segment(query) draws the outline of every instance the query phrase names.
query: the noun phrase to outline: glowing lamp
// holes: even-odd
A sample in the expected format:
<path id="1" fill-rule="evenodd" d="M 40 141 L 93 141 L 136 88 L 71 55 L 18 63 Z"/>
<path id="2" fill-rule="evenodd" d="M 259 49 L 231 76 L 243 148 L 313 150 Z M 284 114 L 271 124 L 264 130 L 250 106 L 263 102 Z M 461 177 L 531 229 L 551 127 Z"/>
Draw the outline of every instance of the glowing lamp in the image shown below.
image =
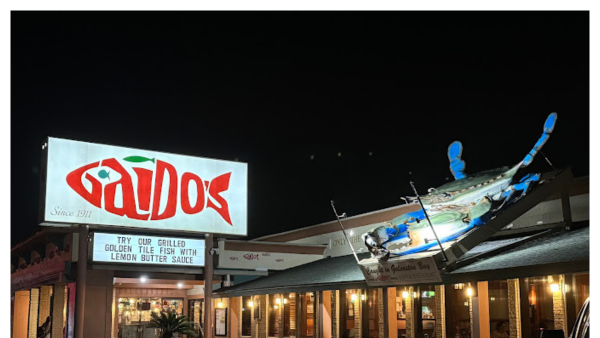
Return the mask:
<path id="1" fill-rule="evenodd" d="M 276 298 L 275 300 L 276 304 L 280 304 L 281 300 L 280 298 Z"/>
<path id="2" fill-rule="evenodd" d="M 556 283 L 552 283 L 550 286 L 550 288 L 553 293 L 558 292 L 560 288 L 558 284 Z"/>
<path id="3" fill-rule="evenodd" d="M 217 304 L 218 309 L 219 308 L 222 308 L 223 306 L 223 304 L 220 300 Z"/>
<path id="4" fill-rule="evenodd" d="M 284 305 L 285 303 L 286 305 L 288 301 L 285 297 L 283 300 Z"/>
<path id="5" fill-rule="evenodd" d="M 253 301 L 249 301 L 248 304 L 248 306 L 253 307 L 254 305 Z"/>
<path id="6" fill-rule="evenodd" d="M 366 295 L 364 294 L 361 295 L 361 300 L 365 301 L 364 300 L 366 299 Z"/>
<path id="7" fill-rule="evenodd" d="M 473 294 L 473 290 L 470 286 L 466 291 L 467 291 L 467 294 L 470 298 Z"/>
<path id="8" fill-rule="evenodd" d="M 352 294 L 351 296 L 351 300 L 354 301 L 358 300 L 357 299 L 357 295 L 356 294 Z"/>
<path id="9" fill-rule="evenodd" d="M 279 308 L 276 304 L 274 307 L 275 311 L 276 310 Z"/>
<path id="10" fill-rule="evenodd" d="M 408 298 L 409 296 L 409 295 L 408 291 L 403 291 L 402 293 L 402 297 L 404 298 Z"/>

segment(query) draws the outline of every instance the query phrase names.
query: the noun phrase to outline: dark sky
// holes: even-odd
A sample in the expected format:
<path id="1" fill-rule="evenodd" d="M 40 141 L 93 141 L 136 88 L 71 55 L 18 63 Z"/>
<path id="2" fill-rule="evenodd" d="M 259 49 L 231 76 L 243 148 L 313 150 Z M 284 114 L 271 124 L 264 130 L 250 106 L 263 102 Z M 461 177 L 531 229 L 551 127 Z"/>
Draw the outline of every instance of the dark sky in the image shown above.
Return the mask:
<path id="1" fill-rule="evenodd" d="M 589 176 L 589 12 L 399 12 L 97 12 L 11 12 L 11 244 L 17 244 L 37 229 L 41 141 L 47 136 L 244 162 L 249 164 L 248 228 L 250 238 L 335 220 L 329 201 L 334 198 L 338 210 L 351 216 L 401 204 L 401 196 L 413 195 L 409 183 L 412 179 L 421 193 L 450 179 L 446 150 L 451 141 L 462 140 L 468 173 L 519 163 L 541 134 L 544 120 L 550 112 L 558 112 L 557 128 L 543 151 L 556 167 L 572 166 L 575 176 Z M 530 171 L 551 170 L 542 157 L 537 157 Z"/>

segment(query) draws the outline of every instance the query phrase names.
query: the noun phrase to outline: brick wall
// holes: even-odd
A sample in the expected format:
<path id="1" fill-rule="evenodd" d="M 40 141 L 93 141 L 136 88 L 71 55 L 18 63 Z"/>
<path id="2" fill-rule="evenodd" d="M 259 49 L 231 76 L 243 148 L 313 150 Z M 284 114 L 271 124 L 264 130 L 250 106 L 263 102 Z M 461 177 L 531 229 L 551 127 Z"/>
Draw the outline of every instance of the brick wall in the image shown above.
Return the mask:
<path id="1" fill-rule="evenodd" d="M 415 338 L 414 325 L 413 302 L 413 294 L 414 290 L 413 287 L 408 287 L 407 289 L 408 295 L 408 299 L 407 297 L 405 301 L 406 309 L 406 337 L 409 338 Z"/>
<path id="2" fill-rule="evenodd" d="M 50 314 L 52 290 L 52 286 L 41 286 L 40 290 L 39 309 L 38 322 L 38 326 L 40 326 L 45 322 L 47 318 Z"/>
<path id="3" fill-rule="evenodd" d="M 52 319 L 52 337 L 63 337 L 64 318 L 66 302 L 66 285 L 63 283 L 56 283 L 54 286 L 53 298 Z"/>
<path id="4" fill-rule="evenodd" d="M 252 319 L 251 336 L 254 338 L 267 338 L 267 301 L 266 303 L 267 297 L 266 295 L 258 295 L 253 297 L 254 307 L 259 306 L 260 318 L 255 318 L 253 309 L 252 313 Z"/>
<path id="5" fill-rule="evenodd" d="M 37 338 L 37 330 L 39 302 L 39 289 L 35 288 L 30 290 L 30 298 L 29 321 L 29 327 L 28 338 Z"/>
<path id="6" fill-rule="evenodd" d="M 507 279 L 508 285 L 508 295 L 509 329 L 509 336 L 512 338 L 522 338 L 521 325 L 521 318 L 520 309 L 521 305 L 520 298 L 519 279 Z"/>
<path id="7" fill-rule="evenodd" d="M 386 338 L 384 334 L 385 327 L 384 308 L 387 304 L 387 300 L 386 298 L 384 303 L 383 293 L 383 289 L 379 288 L 380 289 L 377 289 L 378 318 L 378 334 L 379 338 Z"/>
<path id="8" fill-rule="evenodd" d="M 560 288 L 558 292 L 553 292 L 553 301 L 554 323 L 554 328 L 563 330 L 566 335 L 567 333 L 567 326 L 565 308 L 564 285 L 564 275 L 560 275 L 558 279 L 553 282 L 558 284 Z"/>
<path id="9" fill-rule="evenodd" d="M 435 323 L 435 331 L 436 337 L 442 338 L 446 338 L 446 330 L 445 326 L 446 322 L 445 303 L 445 285 L 435 285 L 435 316 L 436 314 Z"/>
<path id="10" fill-rule="evenodd" d="M 339 290 L 335 290 L 331 292 L 332 315 L 332 338 L 339 338 L 339 308 L 340 306 L 339 302 L 340 296 L 340 292 Z"/>

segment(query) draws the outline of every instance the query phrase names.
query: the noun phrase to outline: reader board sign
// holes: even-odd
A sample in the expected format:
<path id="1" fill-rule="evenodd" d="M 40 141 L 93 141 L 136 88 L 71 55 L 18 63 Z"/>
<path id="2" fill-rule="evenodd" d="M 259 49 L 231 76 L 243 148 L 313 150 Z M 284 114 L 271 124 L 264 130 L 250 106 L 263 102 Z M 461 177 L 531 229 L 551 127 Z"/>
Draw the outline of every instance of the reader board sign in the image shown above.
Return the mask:
<path id="1" fill-rule="evenodd" d="M 391 259 L 385 262 L 380 262 L 376 259 L 365 259 L 360 262 L 360 266 L 366 281 L 369 286 L 411 285 L 425 283 L 436 283 L 442 281 L 440 273 L 433 257 L 428 257 L 413 259 Z"/>
<path id="2" fill-rule="evenodd" d="M 92 261 L 97 262 L 139 264 L 169 265 L 186 266 L 204 266 L 205 250 L 205 241 L 196 239 L 135 235 L 110 234 L 106 233 L 93 233 L 93 242 Z"/>
<path id="3" fill-rule="evenodd" d="M 247 163 L 226 161 L 90 143 L 54 138 L 49 138 L 43 149 L 43 162 L 41 205 L 41 225 L 82 224 L 138 228 L 237 235 L 247 235 Z"/>

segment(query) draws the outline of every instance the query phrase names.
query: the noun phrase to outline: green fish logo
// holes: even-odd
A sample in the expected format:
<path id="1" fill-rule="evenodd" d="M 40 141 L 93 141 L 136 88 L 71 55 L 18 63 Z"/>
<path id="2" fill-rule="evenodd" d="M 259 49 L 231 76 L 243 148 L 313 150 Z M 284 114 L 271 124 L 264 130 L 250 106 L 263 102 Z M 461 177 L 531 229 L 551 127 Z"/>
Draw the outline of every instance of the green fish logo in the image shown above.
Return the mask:
<path id="1" fill-rule="evenodd" d="M 153 163 L 155 163 L 155 159 L 153 158 L 151 159 L 146 157 L 138 156 L 130 156 L 123 159 L 125 161 L 137 163 L 140 163 L 150 161 Z"/>
<path id="2" fill-rule="evenodd" d="M 110 180 L 109 174 L 110 173 L 105 170 L 102 170 L 98 172 L 98 176 L 102 179 L 107 178 Z"/>

